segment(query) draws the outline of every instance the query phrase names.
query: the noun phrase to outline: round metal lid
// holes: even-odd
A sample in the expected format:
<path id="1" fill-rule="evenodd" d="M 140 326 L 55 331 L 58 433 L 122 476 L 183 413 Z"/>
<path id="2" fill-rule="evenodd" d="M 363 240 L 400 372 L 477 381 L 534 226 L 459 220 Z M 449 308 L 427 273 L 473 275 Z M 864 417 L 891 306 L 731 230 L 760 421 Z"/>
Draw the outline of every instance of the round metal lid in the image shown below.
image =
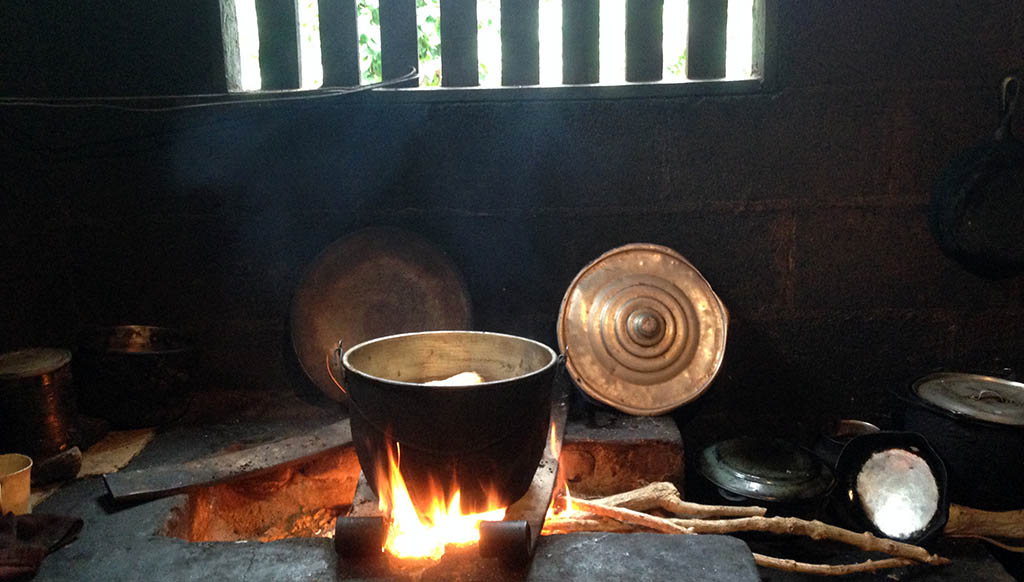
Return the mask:
<path id="1" fill-rule="evenodd" d="M 567 289 L 561 305 L 557 329 L 559 347 L 566 356 L 566 364 L 578 386 L 592 398 L 625 412 L 637 415 L 660 415 L 697 398 L 710 384 L 720 368 L 725 350 L 728 315 L 724 305 L 697 269 L 676 251 L 660 245 L 635 243 L 610 250 L 582 269 Z"/>
<path id="2" fill-rule="evenodd" d="M 52 372 L 70 362 L 72 357 L 71 352 L 65 349 L 53 348 L 29 348 L 0 354 L 0 378 L 12 379 L 33 377 Z"/>
<path id="3" fill-rule="evenodd" d="M 807 451 L 787 441 L 776 439 L 759 439 L 744 437 L 719 442 L 704 449 L 698 461 L 698 469 L 701 474 L 721 489 L 744 497 L 773 502 L 800 502 L 812 500 L 825 494 L 834 483 L 833 475 L 826 465 Z"/>
<path id="4" fill-rule="evenodd" d="M 389 227 L 372 227 L 357 231 L 336 241 L 324 249 L 308 267 L 293 297 L 289 322 L 293 348 L 304 371 L 323 393 L 334 400 L 345 401 L 346 396 L 329 372 L 328 359 L 340 340 L 346 349 L 373 338 L 410 332 L 467 329 L 471 327 L 471 308 L 469 295 L 461 275 L 449 258 L 432 243 L 408 231 Z"/>
<path id="5" fill-rule="evenodd" d="M 921 399 L 946 411 L 979 420 L 1011 426 L 1024 427 L 1024 384 L 998 378 L 974 374 L 954 373 L 936 373 L 924 377 L 916 381 L 912 387 L 913 392 Z"/>

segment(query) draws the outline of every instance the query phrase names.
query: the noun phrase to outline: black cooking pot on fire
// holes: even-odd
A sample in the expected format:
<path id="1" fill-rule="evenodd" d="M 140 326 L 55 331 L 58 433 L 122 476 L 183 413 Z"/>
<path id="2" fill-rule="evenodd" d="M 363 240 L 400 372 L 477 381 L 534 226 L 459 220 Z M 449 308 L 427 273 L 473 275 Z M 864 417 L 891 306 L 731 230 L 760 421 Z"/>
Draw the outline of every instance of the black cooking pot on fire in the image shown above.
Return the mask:
<path id="1" fill-rule="evenodd" d="M 550 421 L 550 405 L 557 354 L 544 344 L 518 336 L 476 331 L 432 331 L 386 336 L 361 343 L 345 351 L 336 350 L 331 367 L 348 394 L 354 445 L 365 476 L 376 494 L 386 474 L 389 455 L 396 459 L 413 501 L 420 507 L 427 507 L 438 485 L 449 499 L 456 487 L 461 490 L 461 504 L 463 511 L 482 511 L 492 501 L 504 506 L 520 498 L 528 489 L 543 452 Z M 429 384 L 469 372 L 478 374 L 483 382 L 457 385 Z"/>

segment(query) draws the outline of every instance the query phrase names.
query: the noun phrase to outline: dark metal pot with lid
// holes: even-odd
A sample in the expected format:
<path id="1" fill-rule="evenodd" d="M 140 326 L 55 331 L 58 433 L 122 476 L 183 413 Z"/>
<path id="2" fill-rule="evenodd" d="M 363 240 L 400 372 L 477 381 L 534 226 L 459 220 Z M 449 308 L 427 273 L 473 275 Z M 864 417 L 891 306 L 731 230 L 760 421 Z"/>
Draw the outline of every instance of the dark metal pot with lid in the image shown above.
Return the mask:
<path id="1" fill-rule="evenodd" d="M 903 396 L 906 406 L 904 413 L 904 429 L 922 434 L 942 458 L 948 471 L 951 502 L 988 510 L 1008 510 L 1024 508 L 1024 384 L 990 376 L 972 374 L 941 372 L 927 375 L 913 382 Z"/>
<path id="2" fill-rule="evenodd" d="M 449 496 L 458 487 L 464 511 L 482 511 L 491 500 L 505 505 L 521 497 L 529 487 L 546 443 L 552 392 L 558 357 L 551 348 L 534 340 L 500 333 L 468 331 L 428 331 L 388 336 L 363 342 L 341 353 L 340 347 L 332 362 L 332 371 L 342 382 L 348 394 L 355 449 L 370 486 L 378 492 L 378 473 L 390 454 L 395 455 L 412 499 L 419 507 L 427 507 L 433 494 L 432 482 L 442 487 Z M 484 380 L 478 383 L 451 385 L 427 384 L 472 371 Z"/>
<path id="3" fill-rule="evenodd" d="M 827 496 L 835 481 L 831 469 L 809 451 L 791 442 L 779 439 L 740 437 L 713 444 L 702 451 L 698 460 L 698 472 L 716 489 L 719 496 L 729 503 L 766 506 L 770 515 L 795 516 L 813 518 L 821 513 L 827 502 Z"/>
<path id="4" fill-rule="evenodd" d="M 190 334 L 178 328 L 146 325 L 119 325 L 108 327 L 93 327 L 83 330 L 79 336 L 79 348 L 74 365 L 79 408 L 88 415 L 106 419 L 116 428 L 123 429 L 165 425 L 182 417 L 191 401 L 197 358 L 195 343 Z"/>

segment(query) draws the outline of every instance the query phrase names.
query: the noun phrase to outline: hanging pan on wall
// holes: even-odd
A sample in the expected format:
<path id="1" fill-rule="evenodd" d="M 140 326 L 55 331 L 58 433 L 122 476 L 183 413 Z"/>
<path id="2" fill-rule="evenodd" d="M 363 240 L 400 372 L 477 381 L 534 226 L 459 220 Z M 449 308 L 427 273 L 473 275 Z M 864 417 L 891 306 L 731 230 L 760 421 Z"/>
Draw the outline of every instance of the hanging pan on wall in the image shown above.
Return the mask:
<path id="1" fill-rule="evenodd" d="M 931 228 L 942 250 L 973 272 L 994 277 L 1011 275 L 1024 270 L 1024 166 L 1024 144 L 1013 135 L 1012 121 L 1020 100 L 1021 78 L 1008 75 L 1001 84 L 1001 121 L 993 140 L 970 149 L 953 160 L 940 175 L 933 191 L 930 213 Z"/>

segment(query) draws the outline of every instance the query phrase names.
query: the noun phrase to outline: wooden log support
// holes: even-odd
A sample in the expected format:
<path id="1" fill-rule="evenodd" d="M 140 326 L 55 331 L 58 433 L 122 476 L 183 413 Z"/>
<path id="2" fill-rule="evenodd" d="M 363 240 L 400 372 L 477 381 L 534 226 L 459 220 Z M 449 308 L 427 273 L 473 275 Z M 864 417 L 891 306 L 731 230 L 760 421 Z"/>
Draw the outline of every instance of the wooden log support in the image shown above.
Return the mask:
<path id="1" fill-rule="evenodd" d="M 295 89 L 300 87 L 300 74 L 298 28 L 295 0 L 255 0 L 255 6 L 257 14 L 259 41 L 259 60 L 263 90 Z"/>
<path id="2" fill-rule="evenodd" d="M 626 7 L 626 80 L 630 82 L 642 82 L 661 81 L 663 74 L 663 0 L 627 0 Z"/>
<path id="3" fill-rule="evenodd" d="M 577 0 L 562 2 L 563 17 L 563 84 L 589 84 L 599 82 L 599 0 Z"/>
<path id="4" fill-rule="evenodd" d="M 319 0 L 319 22 L 324 86 L 358 86 L 360 82 L 356 0 Z"/>
<path id="5" fill-rule="evenodd" d="M 501 0 L 502 83 L 505 86 L 539 85 L 539 0 Z"/>
<path id="6" fill-rule="evenodd" d="M 412 69 L 418 70 L 418 35 L 416 21 L 416 0 L 387 0 L 380 3 L 379 11 L 381 30 L 381 54 L 382 76 L 385 81 L 407 74 Z M 403 87 L 414 87 L 419 83 L 416 79 L 396 86 Z"/>
<path id="7" fill-rule="evenodd" d="M 440 0 L 440 9 L 441 64 L 442 87 L 462 87 L 477 86 L 479 81 L 477 37 L 477 0 Z"/>
<path id="8" fill-rule="evenodd" d="M 726 73 L 726 48 L 728 0 L 689 0 L 689 5 L 686 70 L 687 78 L 701 80 L 725 78 Z"/>

